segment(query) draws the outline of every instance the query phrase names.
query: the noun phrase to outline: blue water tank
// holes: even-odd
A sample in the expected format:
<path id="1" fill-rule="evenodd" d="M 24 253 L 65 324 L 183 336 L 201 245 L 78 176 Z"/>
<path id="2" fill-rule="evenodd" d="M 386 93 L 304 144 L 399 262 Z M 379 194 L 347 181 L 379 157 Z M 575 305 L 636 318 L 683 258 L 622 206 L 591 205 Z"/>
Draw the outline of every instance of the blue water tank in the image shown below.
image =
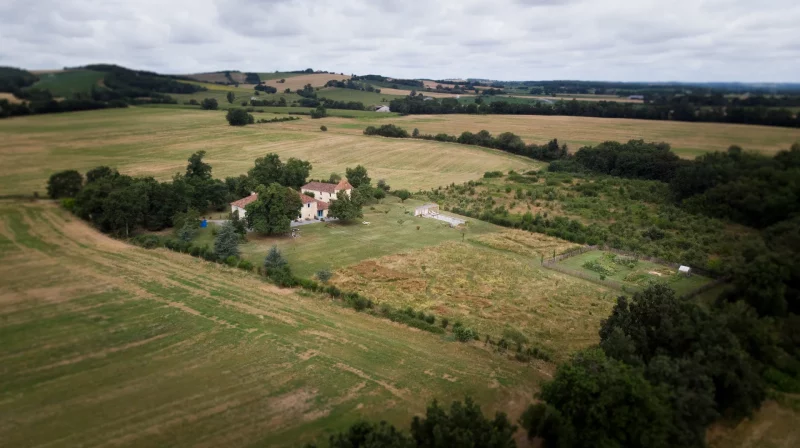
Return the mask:
<path id="1" fill-rule="evenodd" d="M 203 228 L 206 228 L 207 226 L 207 220 L 203 219 L 201 222 L 201 226 L 199 227 Z"/>

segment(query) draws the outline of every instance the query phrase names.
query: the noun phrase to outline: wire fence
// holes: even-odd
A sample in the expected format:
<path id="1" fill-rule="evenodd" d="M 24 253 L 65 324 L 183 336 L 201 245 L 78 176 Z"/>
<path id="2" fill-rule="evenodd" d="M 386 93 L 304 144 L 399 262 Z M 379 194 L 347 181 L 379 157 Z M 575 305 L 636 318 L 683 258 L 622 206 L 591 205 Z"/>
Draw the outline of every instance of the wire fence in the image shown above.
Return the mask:
<path id="1" fill-rule="evenodd" d="M 677 263 L 664 260 L 660 258 L 605 246 L 582 246 L 552 257 L 542 260 L 543 267 L 605 286 L 625 292 L 634 292 L 642 288 L 629 285 L 613 280 L 599 278 L 595 275 L 569 268 L 559 264 L 560 261 L 592 251 L 599 250 L 610 252 L 616 254 L 667 266 L 677 270 L 681 265 Z M 713 279 L 713 280 L 681 296 L 685 298 L 691 298 L 703 293 L 729 281 L 729 278 L 721 276 L 716 273 L 699 268 L 692 268 L 693 273 L 699 275 Z"/>

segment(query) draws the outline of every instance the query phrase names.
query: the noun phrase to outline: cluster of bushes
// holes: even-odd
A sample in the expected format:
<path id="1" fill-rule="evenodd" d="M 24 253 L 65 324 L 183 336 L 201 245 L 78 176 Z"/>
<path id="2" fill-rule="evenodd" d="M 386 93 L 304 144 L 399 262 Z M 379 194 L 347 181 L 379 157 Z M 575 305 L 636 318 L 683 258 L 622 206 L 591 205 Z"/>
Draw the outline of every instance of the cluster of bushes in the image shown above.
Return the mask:
<path id="1" fill-rule="evenodd" d="M 254 272 L 254 266 L 250 261 L 241 259 L 237 256 L 233 255 L 225 256 L 220 256 L 211 248 L 207 244 L 202 246 L 194 245 L 189 241 L 185 241 L 180 238 L 150 234 L 141 234 L 128 239 L 131 243 L 147 249 L 164 248 L 177 252 L 186 254 L 212 262 L 223 264 L 249 272 Z"/>
<path id="2" fill-rule="evenodd" d="M 327 446 L 331 448 L 352 448 L 359 447 L 366 448 L 391 447 L 395 448 L 438 447 L 510 448 L 516 446 L 514 437 L 517 427 L 512 424 L 505 413 L 497 412 L 492 420 L 484 416 L 480 408 L 471 398 L 467 397 L 464 403 L 454 401 L 449 410 L 440 407 L 435 400 L 428 406 L 425 417 L 415 416 L 412 421 L 408 432 L 400 430 L 384 421 L 377 424 L 364 421 L 357 422 L 344 431 L 330 436 Z M 316 448 L 317 445 L 311 444 L 306 448 Z"/>
<path id="3" fill-rule="evenodd" d="M 300 118 L 298 117 L 292 116 L 288 116 L 286 117 L 277 117 L 270 119 L 260 119 L 255 123 L 269 123 L 282 122 L 300 120 Z"/>
<path id="4" fill-rule="evenodd" d="M 380 93 L 380 89 L 375 87 L 370 84 L 358 82 L 352 78 L 345 80 L 341 81 L 335 80 L 329 80 L 325 85 L 325 87 L 331 87 L 349 89 L 369 92 Z"/>
<path id="5" fill-rule="evenodd" d="M 255 92 L 256 91 L 265 92 L 265 93 L 270 94 L 274 94 L 278 91 L 275 87 L 264 84 L 259 84 L 254 87 Z"/>
<path id="6" fill-rule="evenodd" d="M 362 102 L 352 101 L 342 101 L 332 100 L 325 98 L 302 98 L 298 101 L 298 105 L 302 107 L 317 107 L 321 106 L 330 109 L 357 110 L 365 110 L 365 106 Z"/>
<path id="7" fill-rule="evenodd" d="M 408 138 L 409 136 L 407 131 L 395 125 L 391 124 L 386 124 L 379 127 L 369 126 L 362 132 L 366 135 L 378 135 L 386 137 L 397 138 Z"/>

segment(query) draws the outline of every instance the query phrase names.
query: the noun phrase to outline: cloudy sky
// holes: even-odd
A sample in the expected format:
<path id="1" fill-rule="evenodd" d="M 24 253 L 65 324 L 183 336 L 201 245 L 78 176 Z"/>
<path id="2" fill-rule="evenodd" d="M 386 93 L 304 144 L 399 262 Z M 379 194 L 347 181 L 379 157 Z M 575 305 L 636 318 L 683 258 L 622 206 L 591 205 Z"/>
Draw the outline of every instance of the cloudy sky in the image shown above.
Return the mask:
<path id="1" fill-rule="evenodd" d="M 37 70 L 104 62 L 168 73 L 181 73 L 236 69 L 244 71 L 269 71 L 311 68 L 355 74 L 379 73 L 387 76 L 438 78 L 470 77 L 511 80 L 552 79 L 800 82 L 800 0 L 297 0 L 0 0 L 0 64 Z"/>

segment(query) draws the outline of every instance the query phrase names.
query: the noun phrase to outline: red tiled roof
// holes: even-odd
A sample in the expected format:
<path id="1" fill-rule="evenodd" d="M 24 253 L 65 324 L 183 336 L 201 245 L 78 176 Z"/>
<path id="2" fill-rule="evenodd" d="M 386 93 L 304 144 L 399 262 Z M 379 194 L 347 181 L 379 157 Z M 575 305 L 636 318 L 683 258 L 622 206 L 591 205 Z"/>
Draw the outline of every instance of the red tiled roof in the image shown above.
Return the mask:
<path id="1" fill-rule="evenodd" d="M 328 183 L 318 182 L 310 182 L 302 187 L 302 190 L 308 190 L 315 191 L 324 192 L 332 194 L 335 193 L 337 185 Z"/>
<path id="2" fill-rule="evenodd" d="M 301 193 L 300 195 L 302 203 L 305 204 L 311 203 L 315 201 L 315 199 L 305 194 Z"/>
<path id="3" fill-rule="evenodd" d="M 329 207 L 329 203 L 324 202 L 319 200 L 316 200 L 318 210 L 327 210 Z"/>
<path id="4" fill-rule="evenodd" d="M 235 206 L 240 208 L 244 208 L 249 204 L 253 202 L 258 199 L 258 194 L 254 193 L 249 196 L 246 197 L 230 203 L 231 206 Z"/>
<path id="5" fill-rule="evenodd" d="M 335 186 L 335 191 L 353 189 L 352 185 L 345 179 L 343 179 Z"/>

